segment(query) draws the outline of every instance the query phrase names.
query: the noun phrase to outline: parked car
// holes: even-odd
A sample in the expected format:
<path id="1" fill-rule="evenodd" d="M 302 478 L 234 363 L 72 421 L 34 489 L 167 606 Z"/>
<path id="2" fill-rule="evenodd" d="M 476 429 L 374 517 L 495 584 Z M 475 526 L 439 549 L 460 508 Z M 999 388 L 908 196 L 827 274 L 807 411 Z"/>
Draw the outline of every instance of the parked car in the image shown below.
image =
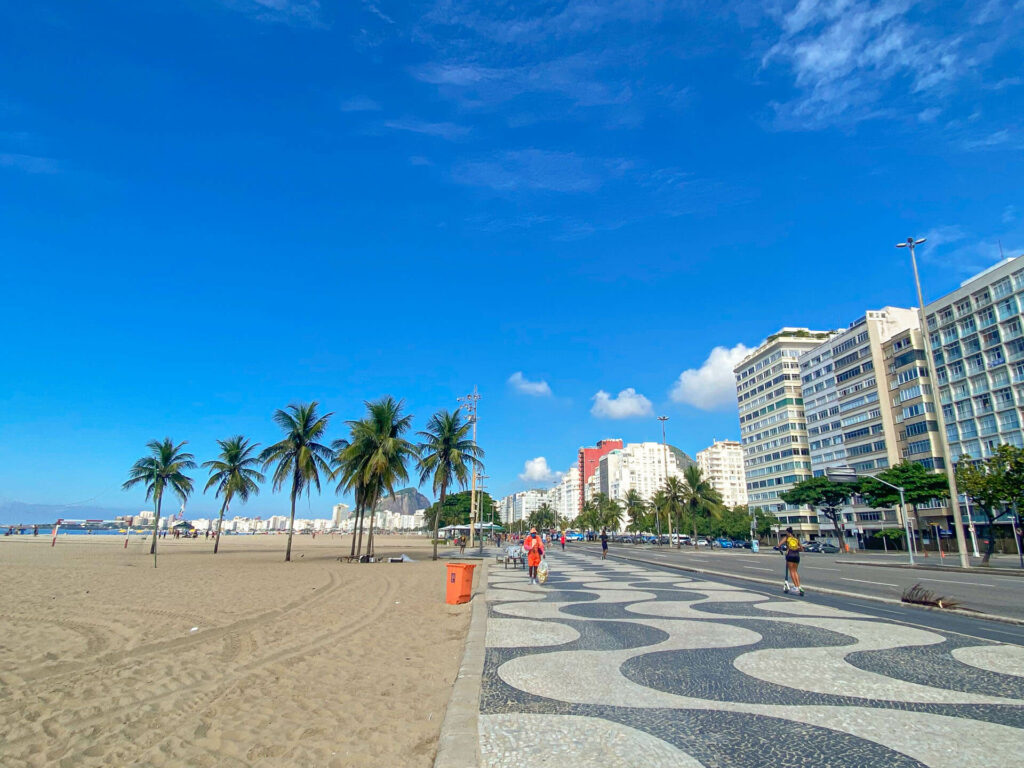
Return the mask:
<path id="1" fill-rule="evenodd" d="M 819 551 L 826 554 L 835 554 L 839 553 L 840 549 L 835 545 L 827 542 L 821 544 Z"/>
<path id="2" fill-rule="evenodd" d="M 749 549 L 751 546 L 750 542 L 745 540 L 739 539 L 733 539 L 732 542 L 734 548 L 745 548 Z"/>
<path id="3" fill-rule="evenodd" d="M 725 549 L 733 548 L 733 544 L 731 540 L 724 537 L 720 537 L 716 539 L 712 542 L 720 547 L 720 548 Z"/>
<path id="4" fill-rule="evenodd" d="M 697 547 L 703 546 L 705 547 L 709 545 L 706 539 L 698 539 L 696 543 Z"/>
<path id="5" fill-rule="evenodd" d="M 803 549 L 805 552 L 816 553 L 821 552 L 822 542 L 818 541 L 811 541 L 804 545 Z"/>

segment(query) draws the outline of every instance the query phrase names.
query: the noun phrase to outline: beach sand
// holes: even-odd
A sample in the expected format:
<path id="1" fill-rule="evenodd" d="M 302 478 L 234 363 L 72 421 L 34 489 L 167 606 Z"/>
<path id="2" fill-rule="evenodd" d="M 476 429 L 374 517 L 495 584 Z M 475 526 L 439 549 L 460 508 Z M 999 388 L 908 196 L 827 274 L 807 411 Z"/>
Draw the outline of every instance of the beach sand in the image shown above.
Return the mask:
<path id="1" fill-rule="evenodd" d="M 335 559 L 350 550 L 350 537 L 295 536 L 292 563 L 284 563 L 285 536 L 223 537 L 219 555 L 212 555 L 212 540 L 160 540 L 159 568 L 154 569 L 147 542 L 135 536 L 125 551 L 122 537 L 60 537 L 55 548 L 44 535 L 0 539 L 0 766 L 431 766 L 451 687 L 460 663 L 471 606 L 444 604 L 444 560 L 431 563 L 425 537 L 378 537 L 377 553 L 408 553 L 415 563 L 348 564 Z"/>

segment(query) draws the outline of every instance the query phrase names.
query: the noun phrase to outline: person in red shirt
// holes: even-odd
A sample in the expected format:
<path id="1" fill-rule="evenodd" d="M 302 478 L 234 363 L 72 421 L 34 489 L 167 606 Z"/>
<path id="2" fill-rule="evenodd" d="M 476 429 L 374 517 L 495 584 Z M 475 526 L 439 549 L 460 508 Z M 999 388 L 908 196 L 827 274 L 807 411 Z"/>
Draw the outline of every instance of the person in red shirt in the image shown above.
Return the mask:
<path id="1" fill-rule="evenodd" d="M 565 550 L 566 536 L 564 531 L 561 532 L 560 541 L 561 547 L 563 551 Z"/>
<path id="2" fill-rule="evenodd" d="M 544 548 L 543 543 L 535 528 L 531 528 L 530 534 L 524 539 L 523 548 L 527 556 L 528 573 L 531 584 L 538 584 L 537 575 L 537 571 L 544 553 Z"/>

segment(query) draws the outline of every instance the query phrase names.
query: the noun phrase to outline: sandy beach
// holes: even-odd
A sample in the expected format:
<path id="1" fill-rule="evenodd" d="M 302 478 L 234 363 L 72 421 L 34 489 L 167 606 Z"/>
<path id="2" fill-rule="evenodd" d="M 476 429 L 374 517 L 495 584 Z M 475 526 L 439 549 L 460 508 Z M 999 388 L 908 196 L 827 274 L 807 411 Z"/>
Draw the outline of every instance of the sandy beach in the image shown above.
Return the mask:
<path id="1" fill-rule="evenodd" d="M 295 536 L 292 563 L 284 563 L 284 536 L 224 537 L 219 555 L 212 556 L 212 540 L 160 540 L 159 568 L 154 569 L 147 542 L 134 537 L 125 551 L 122 537 L 61 537 L 51 549 L 48 536 L 0 538 L 0 734 L 0 766 L 21 766 L 431 766 L 452 683 L 458 671 L 470 606 L 444 604 L 444 561 L 431 562 L 426 538 L 379 537 L 378 553 L 408 553 L 417 563 L 347 564 L 336 559 L 350 547 L 349 537 Z"/>

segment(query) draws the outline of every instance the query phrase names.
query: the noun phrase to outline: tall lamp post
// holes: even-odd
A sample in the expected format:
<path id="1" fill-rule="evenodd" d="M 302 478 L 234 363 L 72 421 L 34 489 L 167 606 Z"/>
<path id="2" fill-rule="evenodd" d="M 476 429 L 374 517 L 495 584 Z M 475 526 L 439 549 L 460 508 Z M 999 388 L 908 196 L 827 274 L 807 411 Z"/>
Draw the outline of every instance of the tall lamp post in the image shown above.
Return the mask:
<path id="1" fill-rule="evenodd" d="M 479 518 L 479 550 L 482 557 L 484 540 L 483 527 L 483 512 L 482 508 L 485 497 L 485 485 L 483 481 L 490 478 L 485 475 L 476 475 L 479 481 L 479 499 L 478 506 L 480 507 L 478 516 Z M 493 503 L 492 505 L 492 516 L 493 514 Z"/>
<path id="2" fill-rule="evenodd" d="M 661 422 L 663 437 L 664 472 L 666 485 L 668 478 L 668 454 L 666 436 L 666 423 L 669 418 L 668 416 L 660 416 L 656 418 Z M 667 517 L 668 524 L 669 546 L 671 546 L 672 525 L 670 513 Z M 660 523 L 660 514 L 658 510 L 655 510 L 655 514 L 659 539 L 661 534 Z"/>
<path id="3" fill-rule="evenodd" d="M 951 458 L 940 396 L 938 390 L 938 383 L 930 336 L 926 321 L 923 298 L 916 259 L 915 247 L 925 242 L 926 238 L 907 237 L 907 241 L 895 244 L 897 248 L 907 248 L 910 253 L 918 301 L 919 320 L 925 349 L 929 380 L 932 390 L 939 441 L 949 485 L 950 499 L 953 515 L 961 568 L 971 568 L 964 531 L 955 476 L 955 466 Z"/>
<path id="4" fill-rule="evenodd" d="M 470 395 L 456 398 L 461 403 L 460 408 L 465 408 L 467 415 L 467 419 L 473 423 L 473 444 L 477 445 L 477 404 L 480 398 L 475 385 L 473 391 Z M 476 486 L 477 470 L 474 466 L 471 482 L 470 538 L 469 545 L 473 547 L 473 525 L 476 515 Z"/>

